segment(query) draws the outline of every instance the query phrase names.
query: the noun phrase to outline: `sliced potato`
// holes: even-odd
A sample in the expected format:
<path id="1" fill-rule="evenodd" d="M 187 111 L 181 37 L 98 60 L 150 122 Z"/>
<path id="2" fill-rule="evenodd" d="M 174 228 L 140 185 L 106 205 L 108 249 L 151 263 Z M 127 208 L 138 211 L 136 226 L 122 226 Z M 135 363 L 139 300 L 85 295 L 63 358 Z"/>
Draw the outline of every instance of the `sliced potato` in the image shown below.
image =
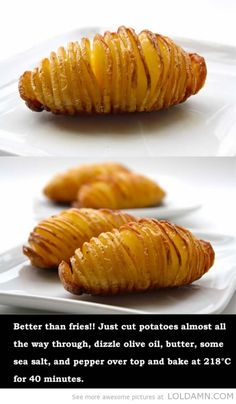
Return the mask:
<path id="1" fill-rule="evenodd" d="M 42 85 L 41 80 L 39 76 L 39 70 L 40 69 L 36 68 L 32 71 L 31 81 L 33 90 L 37 99 L 42 105 L 46 105 L 46 103 L 42 89 Z"/>
<path id="2" fill-rule="evenodd" d="M 32 71 L 27 71 L 20 77 L 19 84 L 20 95 L 30 109 L 39 112 L 45 110 L 65 114 L 88 113 L 109 113 L 159 110 L 184 101 L 190 96 L 197 93 L 203 86 L 206 78 L 207 71 L 204 58 L 194 53 L 187 53 L 180 47 L 167 37 L 144 30 L 137 36 L 133 29 L 122 26 L 116 32 L 106 32 L 103 36 L 98 34 L 94 36 L 92 50 L 89 39 L 82 38 L 81 45 L 76 42 L 68 44 L 68 49 L 59 48 L 58 53 L 52 52 L 49 58 L 43 59 L 37 68 Z"/>
<path id="3" fill-rule="evenodd" d="M 121 85 L 121 66 L 120 55 L 119 51 L 117 47 L 117 41 L 115 37 L 113 37 L 113 33 L 111 33 L 107 31 L 104 35 L 104 39 L 106 43 L 110 50 L 112 58 L 112 69 L 111 90 L 111 98 L 112 112 L 116 112 L 120 110 L 120 103 L 121 99 L 120 95 Z"/>
<path id="4" fill-rule="evenodd" d="M 174 104 L 176 104 L 178 103 L 184 98 L 186 90 L 187 80 L 187 72 L 186 57 L 184 53 L 181 49 L 180 47 L 177 47 L 179 55 L 181 69 L 180 67 L 180 75 L 178 81 L 178 88 L 175 100 L 173 100 Z"/>
<path id="5" fill-rule="evenodd" d="M 185 95 L 183 101 L 185 101 L 191 94 L 192 89 L 191 88 L 192 80 L 192 76 L 191 61 L 188 53 L 185 52 L 186 70 L 187 77 L 186 84 Z"/>
<path id="6" fill-rule="evenodd" d="M 83 111 L 83 107 L 81 93 L 81 85 L 82 85 L 78 75 L 77 70 L 76 61 L 74 51 L 74 43 L 69 42 L 67 50 L 68 56 L 68 67 L 70 70 L 71 85 L 71 89 L 73 96 L 74 104 L 77 112 L 81 112 Z"/>
<path id="7" fill-rule="evenodd" d="M 160 93 L 160 88 L 159 84 L 161 79 L 163 75 L 163 61 L 156 37 L 156 36 L 149 31 L 145 30 L 139 34 L 139 38 L 142 48 L 146 63 L 149 71 L 151 82 L 151 87 L 149 96 L 146 102 L 146 110 L 149 110 L 156 100 L 158 96 L 158 87 Z"/>
<path id="8" fill-rule="evenodd" d="M 67 51 L 63 48 L 61 48 L 61 51 L 64 62 L 64 66 L 66 77 L 67 87 L 66 91 L 67 90 L 71 104 L 70 108 L 75 110 L 76 109 L 75 102 L 75 98 L 73 90 L 72 79 L 71 75 L 70 66 L 68 55 L 68 51 Z M 74 112 L 73 113 L 74 115 Z"/>
<path id="9" fill-rule="evenodd" d="M 41 81 L 43 94 L 44 94 L 44 99 L 46 104 L 53 113 L 55 110 L 55 103 L 54 103 L 52 87 L 50 73 L 50 64 L 49 59 L 45 58 L 40 62 L 39 67 L 39 77 Z"/>
<path id="10" fill-rule="evenodd" d="M 179 68 L 178 54 L 176 48 L 173 49 L 171 46 L 171 43 L 168 38 L 164 38 L 164 40 L 168 45 L 171 54 L 170 67 L 168 80 L 166 84 L 165 90 L 163 93 L 161 108 L 167 108 L 169 107 L 174 95 L 176 87 L 176 80 L 178 76 Z"/>
<path id="11" fill-rule="evenodd" d="M 90 62 L 91 60 L 91 56 L 90 41 L 86 38 L 82 38 L 81 43 L 81 50 L 83 61 L 83 69 L 85 76 L 85 78 L 89 95 L 90 95 L 94 110 L 98 113 L 101 109 L 101 95 L 99 87 L 97 83 L 97 81 L 93 71 L 92 70 Z"/>
<path id="12" fill-rule="evenodd" d="M 145 108 L 146 102 L 149 96 L 151 88 L 151 79 L 149 71 L 144 55 L 140 42 L 138 37 L 133 29 L 127 29 L 127 33 L 132 44 L 135 56 L 136 63 L 137 69 L 137 75 L 136 98 L 136 109 L 139 111 L 143 111 Z"/>
<path id="13" fill-rule="evenodd" d="M 103 112 L 108 114 L 111 110 L 111 90 L 112 68 L 112 57 L 109 48 L 105 42 L 102 36 L 97 34 L 94 38 L 93 45 L 93 52 L 91 61 L 94 73 L 96 77 L 102 94 L 103 104 Z"/>
<path id="14" fill-rule="evenodd" d="M 122 66 L 121 56 L 119 51 L 118 38 L 117 34 L 113 32 L 111 34 L 111 43 L 113 44 L 114 52 L 116 63 L 116 78 L 117 82 L 116 89 L 116 97 L 117 107 L 117 111 L 122 111 L 122 101 L 123 103 L 122 96 Z"/>
<path id="15" fill-rule="evenodd" d="M 80 66 L 81 53 L 78 49 L 78 44 L 77 42 L 75 43 L 70 43 L 69 45 L 72 58 L 72 62 L 74 73 L 73 78 L 74 76 L 75 82 L 75 87 L 79 93 L 78 102 L 79 103 L 80 102 L 82 106 L 82 112 L 84 112 L 88 113 L 90 109 L 90 103 L 88 99 L 88 93 L 86 87 L 83 82 L 82 79 L 81 72 L 82 74 L 81 64 Z"/>
<path id="16" fill-rule="evenodd" d="M 66 68 L 66 53 L 64 48 L 60 47 L 57 52 L 58 64 L 58 72 L 59 78 L 61 85 L 61 90 L 63 103 L 67 112 L 71 115 L 75 113 L 75 109 L 73 103 L 72 97 L 68 83 L 68 76 Z"/>
<path id="17" fill-rule="evenodd" d="M 198 70 L 198 66 L 199 68 L 198 64 L 193 63 L 192 58 L 192 56 L 191 59 L 191 65 L 192 79 L 191 83 L 193 95 L 197 90 L 197 86 Z M 191 57 L 192 55 L 190 54 Z"/>
<path id="18" fill-rule="evenodd" d="M 121 46 L 121 52 L 123 52 L 124 48 L 128 51 L 126 52 L 127 58 L 127 71 L 128 75 L 127 90 L 127 94 L 126 107 L 128 112 L 132 112 L 136 110 L 136 98 L 137 76 L 137 69 L 134 51 L 126 28 L 122 26 L 123 27 L 119 27 L 118 32 L 120 38 L 123 43 L 124 47 L 122 48 Z"/>
<path id="19" fill-rule="evenodd" d="M 183 67 L 183 63 L 182 56 L 181 54 L 178 46 L 175 46 L 176 59 L 176 63 L 174 67 L 175 72 L 173 80 L 173 91 L 172 96 L 169 103 L 168 107 L 177 103 L 182 97 L 183 95 L 183 90 L 180 96 L 180 94 L 179 94 L 181 83 L 181 76 Z M 170 39 L 170 41 L 172 44 L 173 47 L 173 43 Z"/>
<path id="20" fill-rule="evenodd" d="M 118 34 L 114 33 L 113 36 L 113 40 L 116 40 L 117 50 L 118 50 L 121 64 L 121 79 L 120 100 L 120 110 L 124 112 L 128 110 L 127 107 L 127 101 L 129 94 L 128 83 L 129 79 L 128 60 L 128 52 Z"/>
<path id="21" fill-rule="evenodd" d="M 161 79 L 161 83 L 157 86 L 159 87 L 158 94 L 154 103 L 151 108 L 151 110 L 157 110 L 163 108 L 164 100 L 164 99 L 168 85 L 169 80 L 172 72 L 171 71 L 171 66 L 173 55 L 168 43 L 166 42 L 162 36 L 158 35 L 156 35 L 157 40 L 160 51 L 162 56 L 163 64 L 163 74 Z"/>
<path id="22" fill-rule="evenodd" d="M 55 52 L 51 52 L 50 57 L 50 75 L 52 86 L 53 95 L 55 106 L 55 111 L 53 112 L 60 112 L 64 110 L 60 85 L 58 77 L 58 65 L 57 56 Z"/>
<path id="23" fill-rule="evenodd" d="M 77 74 L 81 81 L 81 96 L 84 107 L 85 112 L 87 113 L 91 113 L 92 111 L 92 101 L 88 91 L 88 85 L 86 80 L 85 79 L 83 80 L 85 73 L 86 75 L 86 70 L 84 64 L 80 46 L 78 42 L 75 42 L 74 46 L 74 50 L 76 62 L 77 70 Z"/>

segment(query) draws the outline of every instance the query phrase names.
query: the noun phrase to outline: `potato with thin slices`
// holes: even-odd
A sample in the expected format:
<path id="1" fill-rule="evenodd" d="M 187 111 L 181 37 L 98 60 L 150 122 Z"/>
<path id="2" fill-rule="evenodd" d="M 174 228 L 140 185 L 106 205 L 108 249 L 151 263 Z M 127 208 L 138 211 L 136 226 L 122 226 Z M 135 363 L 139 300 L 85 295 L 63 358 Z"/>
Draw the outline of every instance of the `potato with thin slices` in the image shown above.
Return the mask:
<path id="1" fill-rule="evenodd" d="M 59 273 L 60 279 L 66 290 L 74 294 L 113 295 L 124 293 L 142 292 L 154 289 L 162 289 L 188 285 L 200 278 L 210 269 L 214 262 L 215 254 L 213 248 L 209 242 L 197 239 L 189 230 L 166 221 L 159 221 L 152 219 L 141 219 L 135 222 L 126 224 L 117 229 L 102 233 L 97 237 L 91 238 L 89 242 L 85 242 L 80 248 L 76 249 L 74 255 L 66 262 L 62 261 L 59 266 Z"/>
<path id="2" fill-rule="evenodd" d="M 73 205 L 77 207 L 88 207 L 97 209 L 101 208 L 116 209 L 121 209 L 140 208 L 159 205 L 162 201 L 165 195 L 165 192 L 157 183 L 145 176 L 129 172 L 121 171 L 111 175 L 103 175 L 81 186 L 78 192 L 77 198 L 78 202 Z"/>
<path id="3" fill-rule="evenodd" d="M 30 260 L 33 265 L 39 268 L 56 268 L 62 260 L 69 261 L 70 257 L 74 254 L 75 249 L 83 245 L 84 241 L 89 241 L 92 236 L 97 236 L 104 231 L 109 231 L 131 221 L 137 220 L 135 217 L 123 212 L 117 211 L 112 211 L 105 209 L 98 210 L 90 209 L 68 209 L 59 214 L 40 221 L 30 234 L 28 240 L 28 245 L 23 247 L 23 252 Z"/>
<path id="4" fill-rule="evenodd" d="M 46 185 L 43 191 L 46 197 L 55 202 L 62 203 L 70 203 L 77 200 L 77 196 L 78 192 L 83 185 L 95 180 L 100 177 L 106 175 L 110 176 L 118 173 L 119 172 L 129 172 L 129 169 L 121 164 L 113 162 L 104 162 L 102 163 L 84 164 L 70 169 L 53 177 Z"/>
<path id="5" fill-rule="evenodd" d="M 197 93 L 203 86 L 206 78 L 207 71 L 204 58 L 194 53 L 188 53 L 167 37 L 144 30 L 138 36 L 133 29 L 122 26 L 116 32 L 106 32 L 102 35 L 96 34 L 91 45 L 88 38 L 82 38 L 81 43 L 75 42 L 69 43 L 67 49 L 60 47 L 56 53 L 52 52 L 49 58 L 44 58 L 33 71 L 27 71 L 20 77 L 19 84 L 20 95 L 30 109 L 37 111 L 47 110 L 57 114 L 103 114 L 123 112 L 148 111 L 160 110 L 185 101 L 189 97 Z"/>

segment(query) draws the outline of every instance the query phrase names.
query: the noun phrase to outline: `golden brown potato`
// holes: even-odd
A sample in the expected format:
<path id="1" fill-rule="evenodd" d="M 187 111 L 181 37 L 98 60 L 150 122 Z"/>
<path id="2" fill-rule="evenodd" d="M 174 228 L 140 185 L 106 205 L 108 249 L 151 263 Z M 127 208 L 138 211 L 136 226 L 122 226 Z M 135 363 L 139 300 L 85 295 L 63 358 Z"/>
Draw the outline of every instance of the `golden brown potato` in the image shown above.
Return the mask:
<path id="1" fill-rule="evenodd" d="M 111 230 L 124 224 L 131 221 L 136 220 L 133 216 L 117 211 L 86 209 L 69 209 L 56 216 L 51 217 L 46 220 L 42 220 L 34 229 L 30 235 L 28 240 L 29 246 L 23 246 L 23 253 L 28 256 L 34 266 L 41 268 L 56 268 L 62 260 L 67 261 L 74 253 L 75 249 L 82 245 L 86 241 L 90 240 L 91 237 L 99 235 L 101 232 Z"/>
<path id="2" fill-rule="evenodd" d="M 124 172 L 128 172 L 129 170 L 121 164 L 109 162 L 104 163 L 90 164 L 86 164 L 70 169 L 64 173 L 55 176 L 45 187 L 43 191 L 46 196 L 50 199 L 56 202 L 67 203 L 73 202 L 77 199 L 77 195 L 80 187 L 84 184 L 102 175 L 113 174 L 121 171 Z"/>
<path id="3" fill-rule="evenodd" d="M 97 113 L 97 114 L 140 111 L 151 111 L 169 107 L 184 101 L 190 96 L 197 93 L 204 84 L 207 72 L 204 58 L 196 54 L 188 53 L 167 37 L 144 30 L 138 36 L 133 29 L 122 27 L 116 32 L 106 32 L 103 36 L 98 34 L 94 37 L 92 47 L 88 38 L 83 38 L 80 44 L 77 42 L 69 43 L 67 49 L 60 47 L 56 53 L 52 52 L 49 58 L 44 58 L 33 71 L 27 71 L 20 77 L 19 84 L 20 95 L 30 109 L 37 111 L 47 110 L 57 114 Z"/>
<path id="4" fill-rule="evenodd" d="M 89 183 L 82 186 L 78 193 L 78 202 L 76 206 L 80 207 L 101 208 L 118 209 L 139 208 L 157 205 L 161 202 L 165 195 L 165 193 L 160 186 L 150 179 L 142 175 L 128 172 L 120 172 L 120 173 L 100 177 Z"/>
<path id="5" fill-rule="evenodd" d="M 108 294 L 112 295 L 120 293 L 143 291 L 158 288 L 166 288 L 187 285 L 198 279 L 207 272 L 214 262 L 214 250 L 209 242 L 196 239 L 190 231 L 166 221 L 160 221 L 148 219 L 142 219 L 137 222 L 130 223 L 112 231 L 103 233 L 96 238 L 92 238 L 89 242 L 85 242 L 82 247 L 77 249 L 69 263 L 62 262 L 59 267 L 59 276 L 65 288 L 70 292 L 76 294 L 88 293 L 93 295 Z"/>

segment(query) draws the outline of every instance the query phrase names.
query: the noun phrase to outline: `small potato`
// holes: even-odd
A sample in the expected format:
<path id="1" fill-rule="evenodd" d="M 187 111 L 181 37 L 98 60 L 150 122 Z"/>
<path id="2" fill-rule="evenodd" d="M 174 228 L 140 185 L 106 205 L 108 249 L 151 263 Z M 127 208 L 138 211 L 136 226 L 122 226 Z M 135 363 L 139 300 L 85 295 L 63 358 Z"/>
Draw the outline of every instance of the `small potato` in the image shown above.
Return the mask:
<path id="1" fill-rule="evenodd" d="M 214 263 L 214 251 L 210 243 L 196 238 L 191 232 L 184 228 L 165 221 L 160 221 L 149 219 L 141 219 L 135 222 L 126 224 L 110 232 L 101 233 L 98 237 L 93 237 L 89 242 L 85 242 L 82 247 L 77 249 L 69 262 L 62 262 L 59 267 L 59 276 L 66 290 L 75 294 L 81 294 L 86 293 L 94 295 L 114 295 L 122 293 L 142 292 L 154 289 L 176 287 L 190 284 L 204 275 Z"/>
<path id="2" fill-rule="evenodd" d="M 103 35 L 96 34 L 91 45 L 87 38 L 82 38 L 81 45 L 77 42 L 69 43 L 67 49 L 60 47 L 56 53 L 52 52 L 49 58 L 44 58 L 33 71 L 27 71 L 19 78 L 19 94 L 31 110 L 39 112 L 43 110 L 50 111 L 56 114 L 72 115 L 77 114 L 103 114 L 123 112 L 150 111 L 166 108 L 184 101 L 189 97 L 197 93 L 203 86 L 206 78 L 207 71 L 204 58 L 194 53 L 187 53 L 169 38 L 146 30 L 137 35 L 133 29 L 120 26 L 117 32 L 107 32 Z"/>
<path id="3" fill-rule="evenodd" d="M 131 215 L 117 211 L 85 209 L 68 209 L 57 215 L 41 221 L 33 230 L 30 234 L 28 241 L 29 245 L 23 247 L 23 252 L 30 260 L 33 265 L 39 268 L 57 268 L 59 264 L 62 260 L 69 261 L 70 257 L 74 254 L 75 249 L 82 245 L 86 241 L 90 240 L 91 237 L 98 236 L 101 232 L 111 230 L 136 219 Z"/>

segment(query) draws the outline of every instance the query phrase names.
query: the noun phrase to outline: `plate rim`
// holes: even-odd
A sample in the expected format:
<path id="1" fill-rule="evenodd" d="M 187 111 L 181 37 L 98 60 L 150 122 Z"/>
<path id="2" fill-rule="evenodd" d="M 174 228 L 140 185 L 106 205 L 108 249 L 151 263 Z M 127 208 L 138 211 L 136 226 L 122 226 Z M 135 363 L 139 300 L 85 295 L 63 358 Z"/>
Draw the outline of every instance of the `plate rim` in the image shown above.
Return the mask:
<path id="1" fill-rule="evenodd" d="M 151 215 L 153 215 L 153 218 L 157 218 L 162 221 L 164 218 L 158 216 L 159 213 L 162 217 L 167 211 L 167 216 L 165 219 L 170 220 L 168 217 L 169 214 L 172 221 L 175 218 L 184 217 L 201 209 L 205 204 L 199 200 L 193 201 L 195 200 L 188 200 L 184 206 L 179 205 L 175 206 L 159 206 L 139 208 L 132 208 L 128 209 L 124 208 L 118 210 L 126 213 L 132 215 L 142 218 L 145 216 L 141 216 L 146 212 L 145 217 L 152 218 Z M 72 208 L 71 206 L 65 207 L 55 206 L 55 211 L 53 211 L 53 203 L 52 206 L 41 207 L 42 213 L 37 213 L 36 207 L 33 205 L 33 217 L 35 222 L 43 220 L 53 215 L 57 215 L 61 212 L 68 209 Z M 40 203 L 40 199 L 36 199 L 36 203 Z"/>

